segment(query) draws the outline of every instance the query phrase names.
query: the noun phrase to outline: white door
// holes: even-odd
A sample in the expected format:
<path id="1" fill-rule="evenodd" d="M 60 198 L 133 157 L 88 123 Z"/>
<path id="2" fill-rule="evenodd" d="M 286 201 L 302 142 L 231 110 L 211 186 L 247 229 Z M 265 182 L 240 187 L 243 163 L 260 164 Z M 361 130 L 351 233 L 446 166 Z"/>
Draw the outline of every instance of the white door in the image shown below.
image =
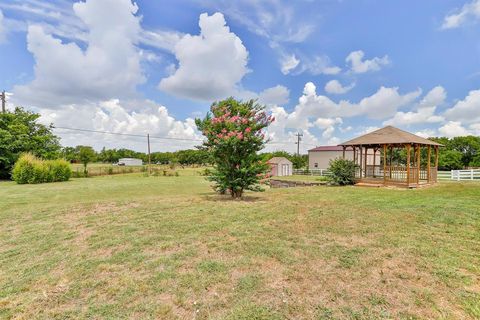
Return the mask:
<path id="1" fill-rule="evenodd" d="M 289 165 L 287 164 L 283 164 L 282 167 L 282 176 L 288 176 L 289 174 Z"/>

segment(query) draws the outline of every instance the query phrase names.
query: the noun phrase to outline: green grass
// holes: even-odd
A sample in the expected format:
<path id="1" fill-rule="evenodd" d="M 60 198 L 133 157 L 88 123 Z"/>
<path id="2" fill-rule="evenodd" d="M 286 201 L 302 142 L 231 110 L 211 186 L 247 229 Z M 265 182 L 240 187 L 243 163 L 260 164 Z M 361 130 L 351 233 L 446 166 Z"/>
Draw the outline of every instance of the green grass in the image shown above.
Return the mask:
<path id="1" fill-rule="evenodd" d="M 64 319 L 69 318 L 121 319 L 126 318 L 157 319 L 463 319 L 480 318 L 480 185 L 475 183 L 441 183 L 435 187 L 418 190 L 403 190 L 345 187 L 325 187 L 270 189 L 263 193 L 248 193 L 242 202 L 214 194 L 208 182 L 194 170 L 180 170 L 180 177 L 146 177 L 142 174 L 121 175 L 79 179 L 68 182 L 38 185 L 19 185 L 9 182 L 0 183 L 0 318 Z"/>

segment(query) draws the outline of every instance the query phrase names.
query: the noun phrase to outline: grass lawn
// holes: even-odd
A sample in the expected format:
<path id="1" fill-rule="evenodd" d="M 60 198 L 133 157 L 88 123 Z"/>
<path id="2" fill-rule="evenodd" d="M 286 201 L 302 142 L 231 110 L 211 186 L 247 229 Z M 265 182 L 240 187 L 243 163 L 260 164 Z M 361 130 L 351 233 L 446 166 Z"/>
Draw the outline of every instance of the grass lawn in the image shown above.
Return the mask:
<path id="1" fill-rule="evenodd" d="M 145 177 L 141 174 L 109 176 L 73 180 L 69 182 L 39 185 L 20 185 L 0 181 L 0 318 L 49 319 L 83 318 L 94 319 L 367 319 L 480 319 L 480 183 L 442 183 L 435 187 L 418 190 L 402 190 L 344 187 L 323 187 L 272 189 L 256 194 L 248 193 L 244 201 L 235 201 L 214 194 L 206 181 L 191 170 L 176 177 Z"/>

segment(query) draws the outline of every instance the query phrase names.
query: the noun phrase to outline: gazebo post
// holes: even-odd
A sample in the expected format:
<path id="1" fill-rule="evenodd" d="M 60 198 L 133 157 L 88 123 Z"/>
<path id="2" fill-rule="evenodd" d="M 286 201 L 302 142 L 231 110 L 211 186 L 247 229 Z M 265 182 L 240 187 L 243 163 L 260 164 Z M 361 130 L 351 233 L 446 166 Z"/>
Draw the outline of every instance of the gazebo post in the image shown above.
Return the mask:
<path id="1" fill-rule="evenodd" d="M 362 164 L 363 160 L 363 149 L 362 145 L 360 145 L 359 150 L 360 154 L 359 155 L 360 173 L 360 176 L 358 177 L 362 178 L 363 172 Z"/>
<path id="2" fill-rule="evenodd" d="M 431 145 L 428 145 L 427 154 L 427 183 L 430 183 L 431 177 Z"/>
<path id="3" fill-rule="evenodd" d="M 439 151 L 439 147 L 437 144 L 435 147 L 435 165 L 436 173 L 435 182 L 439 181 L 438 180 L 438 165 Z"/>
<path id="4" fill-rule="evenodd" d="M 417 144 L 417 187 L 419 183 L 420 185 L 420 168 L 421 170 L 420 161 L 420 146 L 421 145 Z"/>
<path id="5" fill-rule="evenodd" d="M 364 177 L 367 178 L 367 166 L 368 152 L 368 148 L 369 147 L 365 146 L 365 150 L 364 163 Z"/>
<path id="6" fill-rule="evenodd" d="M 386 155 L 387 147 L 385 143 L 383 146 L 383 171 L 384 185 L 386 185 Z"/>
<path id="7" fill-rule="evenodd" d="M 346 146 L 343 146 L 343 158 L 345 161 L 345 156 Z"/>
<path id="8" fill-rule="evenodd" d="M 392 180 L 392 163 L 393 149 L 393 145 L 390 145 L 389 163 L 390 168 L 389 173 L 390 180 L 391 178 Z"/>
<path id="9" fill-rule="evenodd" d="M 407 175 L 406 179 L 407 185 L 408 187 L 410 180 L 410 161 L 411 145 L 409 144 L 406 145 L 407 152 L 406 175 Z"/>
<path id="10" fill-rule="evenodd" d="M 375 172 L 376 161 L 376 157 L 377 147 L 374 147 L 373 150 L 373 168 L 372 173 L 374 179 L 376 177 Z"/>
<path id="11" fill-rule="evenodd" d="M 356 148 L 357 147 L 353 146 L 353 161 L 355 165 L 357 164 L 356 161 Z M 356 171 L 357 171 L 355 168 L 355 177 L 356 175 Z"/>

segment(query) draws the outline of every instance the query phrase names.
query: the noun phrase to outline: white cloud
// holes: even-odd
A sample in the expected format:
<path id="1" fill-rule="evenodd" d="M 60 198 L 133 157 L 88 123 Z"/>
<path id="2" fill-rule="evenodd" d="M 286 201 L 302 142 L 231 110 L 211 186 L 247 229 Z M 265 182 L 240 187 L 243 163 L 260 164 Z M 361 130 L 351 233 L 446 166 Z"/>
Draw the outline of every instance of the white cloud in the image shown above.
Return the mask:
<path id="1" fill-rule="evenodd" d="M 15 19 L 10 19 L 9 22 L 12 30 L 18 31 L 27 32 L 29 25 L 33 24 L 41 26 L 47 34 L 54 36 L 85 43 L 88 41 L 87 36 L 88 30 L 85 24 L 75 13 L 70 1 L 56 0 L 49 1 L 31 0 L 12 0 L 8 3 L 0 3 L 0 7 L 10 11 L 18 13 L 19 16 L 25 17 L 25 20 Z M 140 32 L 138 42 L 153 48 L 165 50 L 170 52 L 173 51 L 175 45 L 180 39 L 183 34 L 175 30 L 159 29 L 151 30 L 141 29 Z"/>
<path id="2" fill-rule="evenodd" d="M 444 136 L 449 138 L 457 136 L 465 136 L 470 134 L 470 132 L 462 126 L 461 122 L 457 121 L 450 121 L 438 129 L 439 132 L 441 136 Z"/>
<path id="3" fill-rule="evenodd" d="M 296 7 L 293 3 L 288 1 L 270 0 L 259 1 L 255 0 L 241 1 L 220 0 L 212 1 L 204 1 L 209 7 L 224 13 L 228 17 L 245 26 L 249 31 L 267 39 L 272 47 L 278 46 L 281 43 L 299 43 L 303 42 L 311 35 L 314 30 L 314 20 L 316 16 L 310 19 L 302 11 L 301 15 L 295 12 Z"/>
<path id="4" fill-rule="evenodd" d="M 392 88 L 380 87 L 377 92 L 370 96 L 363 98 L 357 103 L 353 103 L 347 100 L 342 100 L 337 103 L 325 96 L 321 95 L 317 95 L 315 85 L 309 81 L 305 86 L 303 95 L 299 98 L 299 102 L 292 116 L 293 117 L 305 118 L 306 116 L 317 117 L 343 117 L 366 116 L 372 119 L 383 119 L 393 115 L 397 109 L 410 103 L 416 99 L 420 94 L 421 90 L 414 91 L 409 93 L 403 94 L 398 94 L 398 88 Z"/>
<path id="5" fill-rule="evenodd" d="M 286 150 L 295 151 L 295 133 L 300 132 L 304 134 L 302 150 L 304 151 L 316 145 L 325 144 L 338 144 L 341 140 L 335 136 L 336 132 L 344 133 L 354 130 L 351 126 L 343 128 L 343 118 L 365 116 L 374 119 L 381 119 L 394 114 L 398 108 L 412 103 L 420 95 L 421 90 L 403 94 L 398 94 L 398 88 L 390 88 L 380 87 L 377 92 L 354 103 L 344 100 L 337 103 L 325 96 L 317 95 L 315 85 L 311 82 L 307 82 L 304 88 L 303 93 L 294 109 L 289 112 L 284 107 L 274 106 L 269 108 L 276 120 L 268 129 L 269 136 L 278 148 L 282 147 Z M 361 129 L 360 133 L 369 132 L 379 127 L 368 127 Z M 319 135 L 314 134 L 316 130 L 320 131 Z"/>
<path id="6" fill-rule="evenodd" d="M 404 112 L 397 112 L 394 117 L 388 120 L 383 123 L 384 125 L 403 126 L 407 126 L 416 124 L 427 123 L 436 123 L 444 121 L 444 117 L 437 115 L 436 112 L 438 105 L 443 104 L 446 98 L 446 93 L 443 87 L 437 86 L 427 93 L 423 99 L 417 104 L 416 110 L 412 111 Z"/>
<path id="7" fill-rule="evenodd" d="M 285 75 L 289 74 L 291 70 L 295 69 L 299 64 L 300 63 L 300 59 L 299 61 L 294 54 L 290 55 L 286 55 L 282 57 L 280 61 L 281 67 L 281 72 Z"/>
<path id="8" fill-rule="evenodd" d="M 473 0 L 473 1 L 465 4 L 462 8 L 451 14 L 445 17 L 442 25 L 442 29 L 449 29 L 456 28 L 467 22 L 470 19 L 480 19 L 480 0 Z"/>
<path id="9" fill-rule="evenodd" d="M 149 134 L 154 137 L 165 137 L 188 140 L 160 140 L 152 139 L 153 145 L 161 143 L 161 151 L 186 148 L 190 148 L 201 143 L 189 140 L 202 140 L 202 136 L 197 130 L 193 119 L 189 118 L 183 121 L 176 120 L 169 113 L 167 108 L 147 100 L 122 102 L 115 99 L 95 103 L 66 105 L 59 109 L 41 109 L 41 122 L 46 123 L 53 123 L 59 127 L 69 127 L 127 134 Z M 97 149 L 106 146 L 110 148 L 116 147 L 131 148 L 137 150 L 141 150 L 145 148 L 146 139 L 141 137 L 135 137 L 71 131 L 56 128 L 55 133 L 62 137 L 62 144 L 72 146 L 83 144 L 92 145 Z M 143 110 L 128 111 L 132 104 L 144 106 Z M 75 113 L 75 117 L 70 116 Z"/>
<path id="10" fill-rule="evenodd" d="M 435 137 L 436 135 L 436 131 L 431 129 L 425 129 L 420 131 L 419 131 L 415 133 L 417 135 L 424 138 Z"/>
<path id="11" fill-rule="evenodd" d="M 240 81 L 247 72 L 248 52 L 242 42 L 226 25 L 224 17 L 221 13 L 216 13 L 210 16 L 204 13 L 200 15 L 199 25 L 200 29 L 200 35 L 185 35 L 175 46 L 174 52 L 180 64 L 174 74 L 161 80 L 159 88 L 164 91 L 175 95 L 192 99 L 205 100 L 213 100 L 223 98 L 236 93 Z"/>
<path id="12" fill-rule="evenodd" d="M 135 45 L 140 31 L 139 17 L 135 16 L 138 9 L 130 0 L 86 0 L 88 1 L 75 3 L 73 7 L 76 16 L 84 22 L 88 29 L 87 38 L 87 46 L 84 50 L 74 43 L 64 43 L 60 40 L 46 33 L 42 27 L 35 25 L 29 26 L 27 37 L 28 49 L 35 57 L 35 78 L 30 84 L 14 87 L 15 97 L 29 104 L 45 106 L 52 106 L 56 104 L 66 104 L 134 95 L 136 86 L 145 80 L 140 65 L 140 54 Z"/>
<path id="13" fill-rule="evenodd" d="M 181 39 L 185 35 L 177 31 L 169 30 L 142 30 L 139 41 L 143 44 L 154 48 L 166 50 L 170 52 L 174 52 L 175 46 Z"/>
<path id="14" fill-rule="evenodd" d="M 366 126 L 368 127 L 363 127 L 362 130 L 357 133 L 357 135 L 364 135 L 372 132 L 376 130 L 380 129 L 380 127 L 374 126 Z"/>
<path id="15" fill-rule="evenodd" d="M 280 105 L 288 103 L 289 99 L 289 95 L 290 93 L 289 89 L 284 86 L 280 85 L 271 88 L 269 88 L 263 91 L 259 94 L 259 103 L 269 105 Z"/>
<path id="16" fill-rule="evenodd" d="M 338 124 L 342 124 L 343 122 L 341 118 L 337 117 L 338 118 L 317 118 L 314 123 L 316 127 L 317 127 L 323 130 L 322 134 L 322 138 L 327 140 L 332 138 L 333 133 L 335 132 L 336 126 Z"/>
<path id="17" fill-rule="evenodd" d="M 463 121 L 467 123 L 476 122 L 480 122 L 480 90 L 471 90 L 464 100 L 459 101 L 451 108 L 446 111 L 444 115 L 448 120 L 459 121 Z"/>
<path id="18" fill-rule="evenodd" d="M 300 59 L 300 63 L 298 67 L 294 74 L 299 74 L 305 72 L 307 72 L 313 75 L 318 75 L 322 74 L 327 75 L 335 75 L 341 72 L 341 68 L 337 66 L 332 65 L 329 57 L 325 55 L 318 55 L 320 56 L 308 57 L 303 57 Z"/>
<path id="19" fill-rule="evenodd" d="M 353 83 L 348 86 L 344 86 L 337 80 L 332 80 L 328 82 L 327 82 L 324 89 L 325 89 L 326 92 L 332 94 L 343 94 L 349 91 L 355 87 L 355 83 Z"/>
<path id="20" fill-rule="evenodd" d="M 351 71 L 355 73 L 363 73 L 373 71 L 377 71 L 381 69 L 381 67 L 390 64 L 390 60 L 386 54 L 383 58 L 375 57 L 369 60 L 363 60 L 365 53 L 361 50 L 357 50 L 359 51 L 354 51 L 349 54 L 346 59 L 346 63 L 350 63 L 351 67 Z"/>

